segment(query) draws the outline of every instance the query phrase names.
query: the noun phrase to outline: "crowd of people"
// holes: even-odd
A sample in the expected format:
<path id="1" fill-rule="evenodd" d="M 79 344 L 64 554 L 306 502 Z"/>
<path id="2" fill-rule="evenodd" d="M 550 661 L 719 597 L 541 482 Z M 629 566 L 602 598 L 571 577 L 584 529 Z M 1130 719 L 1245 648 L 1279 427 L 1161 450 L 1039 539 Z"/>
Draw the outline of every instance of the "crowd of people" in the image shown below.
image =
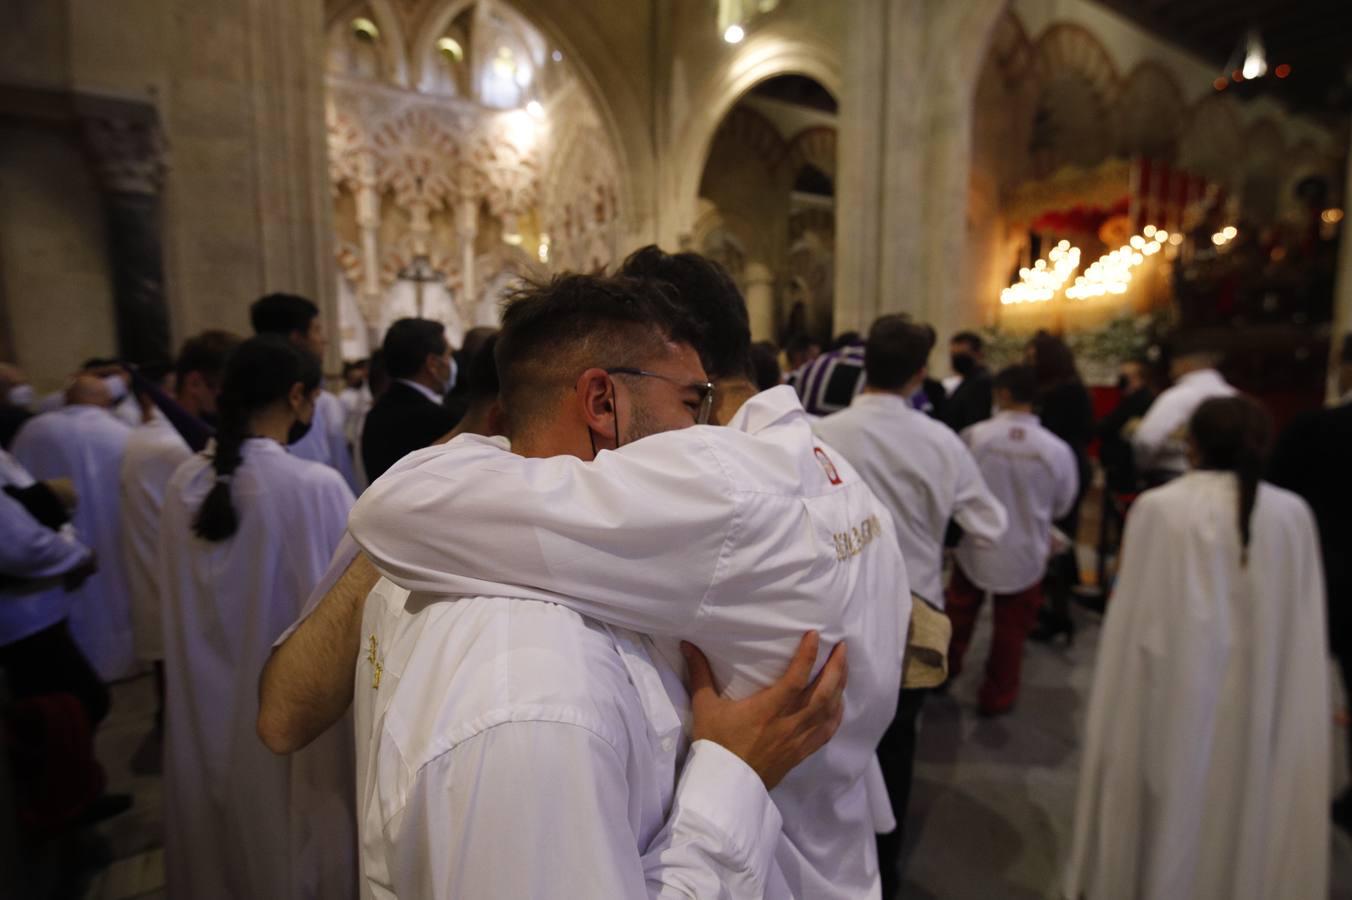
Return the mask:
<path id="1" fill-rule="evenodd" d="M 0 659 L 18 821 L 32 842 L 124 812 L 130 799 L 109 794 L 92 746 L 115 680 L 154 671 L 163 741 L 165 856 L 170 898 L 894 897 L 925 698 L 962 672 L 983 602 L 992 600 L 994 630 L 977 697 L 981 716 L 1016 710 L 1026 641 L 1074 640 L 1082 507 L 1102 467 L 1102 518 L 1126 522 L 1096 663 L 1064 893 L 1069 899 L 1324 897 L 1328 875 L 1330 705 L 1324 646 L 1352 677 L 1352 638 L 1336 601 L 1347 589 L 1342 458 L 1352 441 L 1351 403 L 1294 423 L 1273 446 L 1269 415 L 1223 379 L 1214 347 L 1181 339 L 1172 346 L 1171 386 L 1155 396 L 1143 361 L 1124 360 L 1117 408 L 1099 422 L 1069 347 L 1052 333 L 1032 336 L 1021 362 L 991 372 L 978 333 L 951 336 L 948 379 L 930 377 L 936 330 L 901 314 L 829 342 L 752 343 L 745 302 L 731 278 L 708 258 L 644 247 L 609 275 L 566 275 L 520 288 L 504 305 L 500 329 L 473 329 L 456 349 L 439 321 L 399 319 L 370 359 L 345 363 L 340 393 L 322 387 L 325 321 L 309 299 L 272 293 L 251 306 L 252 337 L 211 330 L 187 340 L 172 365 L 88 361 L 60 393 L 38 399 L 16 367 L 0 365 Z M 1343 796 L 1332 818 L 1352 827 L 1352 795 Z"/>

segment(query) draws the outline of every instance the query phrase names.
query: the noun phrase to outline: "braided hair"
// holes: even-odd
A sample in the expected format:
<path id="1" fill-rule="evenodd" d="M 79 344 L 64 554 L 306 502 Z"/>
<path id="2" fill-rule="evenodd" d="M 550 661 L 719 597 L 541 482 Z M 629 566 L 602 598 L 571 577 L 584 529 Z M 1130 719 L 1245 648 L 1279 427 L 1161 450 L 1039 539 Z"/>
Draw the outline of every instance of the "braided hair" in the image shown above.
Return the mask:
<path id="1" fill-rule="evenodd" d="M 1271 419 L 1265 409 L 1255 401 L 1245 396 L 1211 398 L 1200 405 L 1190 421 L 1189 432 L 1199 457 L 1198 467 L 1202 469 L 1235 472 L 1239 486 L 1238 525 L 1241 542 L 1241 563 L 1247 565 L 1251 533 L 1251 521 L 1258 488 L 1271 448 L 1273 431 Z"/>
<path id="2" fill-rule="evenodd" d="M 225 369 L 218 405 L 219 421 L 212 464 L 215 475 L 215 483 L 200 507 L 193 525 L 194 534 L 207 541 L 220 542 L 232 537 L 238 528 L 238 516 L 232 502 L 231 479 L 242 461 L 242 446 L 248 435 L 249 422 L 254 414 L 287 397 L 294 385 L 300 383 L 308 394 L 319 386 L 321 374 L 318 359 L 297 349 L 284 339 L 274 335 L 264 335 L 244 341 L 231 355 Z"/>

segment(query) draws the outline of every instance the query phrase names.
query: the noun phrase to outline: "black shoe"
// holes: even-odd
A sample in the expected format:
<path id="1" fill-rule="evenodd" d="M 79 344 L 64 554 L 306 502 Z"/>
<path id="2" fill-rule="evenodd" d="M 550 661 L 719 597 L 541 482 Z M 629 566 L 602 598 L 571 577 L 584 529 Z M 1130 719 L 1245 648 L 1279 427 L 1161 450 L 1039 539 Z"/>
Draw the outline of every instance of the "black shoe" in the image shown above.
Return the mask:
<path id="1" fill-rule="evenodd" d="M 72 824 L 77 828 L 88 827 L 123 813 L 130 809 L 133 804 L 133 800 L 130 794 L 109 794 L 105 793 L 94 799 L 90 804 Z"/>
<path id="2" fill-rule="evenodd" d="M 1059 639 L 1063 639 L 1067 648 L 1073 645 L 1075 630 L 1073 620 L 1067 615 L 1060 615 L 1050 614 L 1045 616 L 1040 616 L 1039 625 L 1029 635 L 1030 639 L 1036 642 L 1049 644 Z"/>

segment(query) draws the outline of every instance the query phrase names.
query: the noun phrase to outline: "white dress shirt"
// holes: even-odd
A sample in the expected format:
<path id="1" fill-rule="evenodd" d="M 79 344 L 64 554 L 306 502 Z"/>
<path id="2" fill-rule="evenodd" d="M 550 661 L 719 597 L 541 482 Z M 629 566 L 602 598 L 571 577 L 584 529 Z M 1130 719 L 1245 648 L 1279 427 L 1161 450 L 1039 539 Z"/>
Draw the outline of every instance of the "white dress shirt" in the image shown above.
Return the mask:
<path id="1" fill-rule="evenodd" d="M 1188 470 L 1189 466 L 1186 429 L 1192 416 L 1200 405 L 1207 399 L 1234 395 L 1238 392 L 1214 369 L 1203 369 L 1186 374 L 1156 398 L 1141 421 L 1132 438 L 1138 468 L 1143 472 L 1158 471 L 1180 474 Z"/>
<path id="2" fill-rule="evenodd" d="M 770 872 L 781 819 L 758 776 L 733 754 L 707 741 L 691 746 L 679 781 L 674 777 L 677 757 L 686 753 L 679 720 L 672 713 L 662 728 L 654 727 L 645 703 L 668 704 L 639 639 L 549 603 L 483 597 L 408 606 L 368 601 L 363 628 L 369 646 L 357 670 L 354 707 L 359 743 L 365 729 L 369 752 L 359 752 L 359 817 L 366 896 L 377 898 L 540 900 L 547 898 L 760 898 Z"/>
<path id="3" fill-rule="evenodd" d="M 163 659 L 162 613 L 157 580 L 160 517 L 166 488 L 176 469 L 194 454 L 186 442 L 159 409 L 154 409 L 150 421 L 134 429 L 127 443 L 120 474 L 123 525 L 122 546 L 131 598 L 133 644 L 138 659 L 149 662 Z"/>
<path id="4" fill-rule="evenodd" d="M 287 448 L 291 454 L 299 458 L 321 463 L 338 471 L 354 494 L 362 490 L 354 469 L 351 449 L 348 443 L 346 424 L 348 416 L 343 405 L 336 396 L 326 390 L 321 389 L 316 397 L 314 412 L 310 428 L 304 437 Z"/>
<path id="5" fill-rule="evenodd" d="M 1073 451 L 1065 442 L 1041 426 L 1036 414 L 1002 411 L 990 420 L 971 426 L 962 433 L 990 490 L 1006 509 L 1009 525 L 1003 539 L 992 545 L 964 538 L 955 552 L 956 560 L 972 583 L 985 590 L 1004 594 L 1021 592 L 1042 579 L 1050 552 L 1052 522 L 1070 512 L 1078 492 L 1078 467 Z"/>
<path id="6" fill-rule="evenodd" d="M 815 433 L 848 460 L 881 501 L 891 509 L 912 592 L 940 609 L 945 606 L 942 579 L 944 540 L 950 518 L 955 518 L 970 540 L 991 544 L 1004 534 L 1007 522 L 1004 508 L 987 487 L 970 451 L 950 427 L 913 408 L 906 399 L 893 394 L 865 393 L 856 397 L 850 407 L 813 424 Z"/>
<path id="7" fill-rule="evenodd" d="M 843 724 L 831 743 L 786 776 L 773 794 L 785 822 L 777 862 L 795 896 L 860 899 L 880 894 L 873 834 L 893 828 L 885 803 L 875 805 L 877 744 L 894 714 L 911 601 L 907 575 L 889 514 L 845 459 L 820 445 L 792 388 L 782 385 L 748 400 L 727 427 L 695 427 L 648 437 L 586 462 L 570 456 L 525 460 L 498 442 L 470 435 L 407 455 L 371 487 L 355 507 L 348 528 L 383 573 L 406 589 L 438 595 L 507 596 L 554 601 L 593 618 L 657 638 L 655 646 L 677 671 L 684 671 L 675 640 L 688 639 L 704 650 L 726 695 L 744 697 L 779 678 L 806 630 L 817 629 L 823 638 L 819 666 L 834 643 L 847 641 L 850 666 Z M 456 520 L 473 527 L 448 528 Z"/>
<path id="8" fill-rule="evenodd" d="M 51 529 L 36 520 L 20 502 L 0 490 L 0 575 L 28 579 L 52 578 L 70 571 L 90 559 L 91 551 L 76 539 L 73 528 L 67 525 L 58 530 Z M 33 592 L 0 589 L 0 647 L 41 631 L 68 617 L 71 605 L 71 594 L 57 586 Z M 7 452 L 0 448 L 0 486 L 29 487 L 35 482 L 32 476 Z"/>
<path id="9" fill-rule="evenodd" d="M 129 675 L 136 665 L 132 642 L 130 599 L 122 553 L 121 533 L 122 527 L 119 475 L 124 450 L 132 429 L 107 409 L 86 405 L 68 405 L 28 420 L 20 429 L 13 442 L 13 454 L 38 480 L 66 477 L 72 479 L 79 499 L 71 519 L 78 537 L 97 553 L 97 571 L 71 593 L 69 623 L 73 639 L 103 680 L 112 681 Z"/>

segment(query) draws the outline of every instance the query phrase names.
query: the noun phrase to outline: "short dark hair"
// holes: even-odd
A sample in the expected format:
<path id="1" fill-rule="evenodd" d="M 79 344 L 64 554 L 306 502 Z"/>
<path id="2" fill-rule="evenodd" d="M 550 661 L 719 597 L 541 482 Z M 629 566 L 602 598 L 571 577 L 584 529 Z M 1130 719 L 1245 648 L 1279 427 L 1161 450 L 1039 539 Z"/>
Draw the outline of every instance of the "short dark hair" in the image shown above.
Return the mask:
<path id="1" fill-rule="evenodd" d="M 652 244 L 633 252 L 623 263 L 618 274 L 626 277 L 650 279 L 670 285 L 674 293 L 673 298 L 700 327 L 704 339 L 696 346 L 711 378 L 754 378 L 751 354 L 751 333 L 745 300 L 731 277 L 717 262 L 694 252 L 670 254 Z"/>
<path id="2" fill-rule="evenodd" d="M 311 301 L 298 295 L 283 293 L 271 293 L 260 298 L 250 306 L 250 320 L 256 335 L 273 334 L 285 337 L 295 332 L 307 333 L 313 319 L 319 316 L 319 308 Z"/>
<path id="3" fill-rule="evenodd" d="M 959 331 L 950 338 L 950 343 L 966 343 L 976 352 L 980 353 L 983 349 L 984 345 L 983 339 L 976 333 L 972 331 Z"/>
<path id="4" fill-rule="evenodd" d="M 1033 350 L 1034 364 L 1040 388 L 1044 389 L 1067 383 L 1080 381 L 1073 352 L 1063 339 L 1045 330 L 1039 330 L 1029 342 Z"/>
<path id="5" fill-rule="evenodd" d="M 342 373 L 344 377 L 354 371 L 361 369 L 366 369 L 368 365 L 368 360 L 364 358 L 360 359 L 352 360 L 343 362 Z"/>
<path id="6" fill-rule="evenodd" d="M 1037 394 L 1037 382 L 1035 370 L 1031 366 L 1020 364 L 1009 366 L 1000 371 L 995 377 L 993 383 L 993 390 L 1007 390 L 1013 402 L 1020 404 L 1031 404 L 1035 401 Z"/>
<path id="7" fill-rule="evenodd" d="M 751 350 L 752 364 L 755 375 L 754 382 L 759 391 L 767 390 L 782 384 L 782 372 L 778 359 L 778 350 L 772 342 L 766 341 L 753 343 Z"/>
<path id="8" fill-rule="evenodd" d="M 830 344 L 829 349 L 830 352 L 838 351 L 847 347 L 861 343 L 861 337 L 858 331 L 850 330 L 837 335 Z"/>
<path id="9" fill-rule="evenodd" d="M 241 337 L 223 330 L 208 330 L 185 341 L 180 349 L 175 366 L 176 375 L 180 383 L 190 372 L 198 372 L 212 385 L 219 383 L 231 355 L 241 345 Z"/>
<path id="10" fill-rule="evenodd" d="M 494 352 L 504 412 L 510 429 L 518 431 L 552 401 L 547 389 L 562 386 L 589 368 L 639 367 L 664 352 L 666 342 L 684 343 L 696 348 L 700 347 L 700 328 L 685 306 L 679 304 L 659 282 L 631 277 L 567 274 L 542 283 L 530 283 L 510 295 L 504 305 L 501 328 Z"/>
<path id="11" fill-rule="evenodd" d="M 928 327 L 911 321 L 900 315 L 884 315 L 875 321 L 870 329 L 865 348 L 865 370 L 867 382 L 870 386 L 886 390 L 894 390 L 905 386 L 925 366 L 934 343 L 933 333 Z"/>
<path id="12" fill-rule="evenodd" d="M 416 375 L 424 364 L 428 355 L 443 355 L 448 348 L 444 324 L 434 320 L 417 318 L 401 318 L 393 323 L 386 333 L 382 345 L 386 370 L 390 378 L 410 378 Z"/>

